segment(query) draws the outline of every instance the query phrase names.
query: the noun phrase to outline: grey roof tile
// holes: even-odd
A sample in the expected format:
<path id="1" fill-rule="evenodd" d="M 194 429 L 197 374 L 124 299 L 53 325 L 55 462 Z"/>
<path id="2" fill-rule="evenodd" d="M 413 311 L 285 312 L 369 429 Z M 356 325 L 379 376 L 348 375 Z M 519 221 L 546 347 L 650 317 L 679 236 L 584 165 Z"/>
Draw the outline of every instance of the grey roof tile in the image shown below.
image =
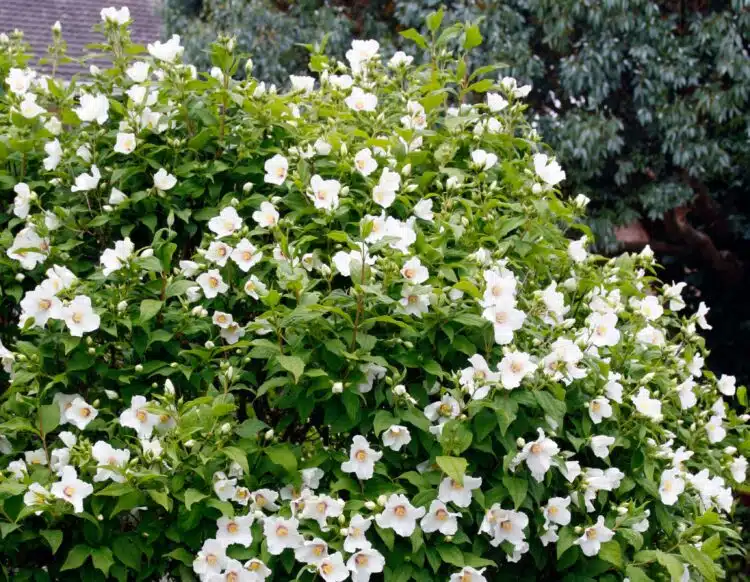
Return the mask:
<path id="1" fill-rule="evenodd" d="M 23 31 L 25 39 L 31 46 L 35 57 L 30 64 L 36 64 L 37 59 L 45 55 L 48 46 L 51 42 L 51 27 L 56 21 L 60 21 L 70 57 L 79 58 L 85 54 L 85 45 L 102 41 L 101 35 L 92 30 L 94 25 L 101 22 L 100 13 L 102 8 L 125 5 L 129 7 L 133 23 L 131 27 L 131 37 L 134 42 L 144 45 L 160 38 L 162 31 L 158 0 L 125 0 L 121 2 L 114 2 L 110 0 L 0 0 L 0 32 L 10 32 L 16 29 Z M 62 66 L 59 70 L 60 75 L 67 77 L 88 70 L 75 63 L 70 63 Z"/>

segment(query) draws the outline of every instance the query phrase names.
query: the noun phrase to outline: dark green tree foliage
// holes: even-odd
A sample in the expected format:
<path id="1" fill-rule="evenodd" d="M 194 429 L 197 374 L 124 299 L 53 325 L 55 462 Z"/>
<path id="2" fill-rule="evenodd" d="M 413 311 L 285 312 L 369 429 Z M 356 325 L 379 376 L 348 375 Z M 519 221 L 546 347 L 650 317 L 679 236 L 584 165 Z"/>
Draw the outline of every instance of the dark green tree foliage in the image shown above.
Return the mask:
<path id="1" fill-rule="evenodd" d="M 242 48 L 252 51 L 259 76 L 283 85 L 289 73 L 304 71 L 307 65 L 301 43 L 328 35 L 327 51 L 341 58 L 352 37 L 379 37 L 390 31 L 393 51 L 404 44 L 397 31 L 421 26 L 427 13 L 444 4 L 447 22 L 479 20 L 486 47 L 474 66 L 501 61 L 509 64 L 506 73 L 534 85 L 531 101 L 539 128 L 555 148 L 568 173 L 567 187 L 571 193 L 586 193 L 592 200 L 592 224 L 602 247 L 611 251 L 616 245 L 615 226 L 630 225 L 629 229 L 617 232 L 621 243 L 636 246 L 649 242 L 662 253 L 697 257 L 729 278 L 738 274 L 734 258 L 716 250 L 728 236 L 744 238 L 750 229 L 741 203 L 750 180 L 750 106 L 750 60 L 747 53 L 750 14 L 748 1 L 557 0 L 351 1 L 167 0 L 166 9 L 168 30 L 185 35 L 189 50 L 220 31 L 235 33 Z M 192 59 L 206 58 L 193 49 Z"/>

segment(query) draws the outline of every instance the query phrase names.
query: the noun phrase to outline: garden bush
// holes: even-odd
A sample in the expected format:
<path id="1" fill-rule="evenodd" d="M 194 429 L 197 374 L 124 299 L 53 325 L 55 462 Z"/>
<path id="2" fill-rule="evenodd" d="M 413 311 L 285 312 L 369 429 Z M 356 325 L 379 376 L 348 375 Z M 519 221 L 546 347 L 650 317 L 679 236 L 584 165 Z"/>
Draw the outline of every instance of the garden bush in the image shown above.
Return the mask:
<path id="1" fill-rule="evenodd" d="M 180 37 L 139 47 L 129 42 L 127 9 L 102 13 L 103 43 L 93 49 L 108 54 L 112 65 L 70 84 L 27 68 L 22 37 L 1 38 L 0 187 L 10 212 L 1 219 L 3 307 L 11 320 L 0 355 L 8 380 L 0 406 L 0 558 L 6 580 L 44 580 L 347 580 L 477 582 L 512 577 L 521 580 L 717 580 L 721 557 L 742 552 L 733 519 L 732 486 L 746 479 L 748 440 L 745 388 L 704 368 L 708 307 L 687 316 L 679 284 L 661 285 L 650 251 L 607 259 L 587 251 L 592 235 L 582 223 L 587 197 L 563 198 L 558 189 L 567 175 L 524 118 L 526 87 L 489 66 L 469 72 L 467 55 L 483 41 L 476 24 L 441 26 L 442 12 L 428 16 L 426 34 L 403 32 L 430 60 L 418 66 L 407 53 L 385 54 L 375 40 L 353 42 L 342 63 L 311 47 L 310 76 L 293 76 L 277 91 L 257 79 L 229 36 L 210 46 L 211 70 L 203 73 L 182 62 Z M 66 59 L 59 29 L 49 61 Z"/>

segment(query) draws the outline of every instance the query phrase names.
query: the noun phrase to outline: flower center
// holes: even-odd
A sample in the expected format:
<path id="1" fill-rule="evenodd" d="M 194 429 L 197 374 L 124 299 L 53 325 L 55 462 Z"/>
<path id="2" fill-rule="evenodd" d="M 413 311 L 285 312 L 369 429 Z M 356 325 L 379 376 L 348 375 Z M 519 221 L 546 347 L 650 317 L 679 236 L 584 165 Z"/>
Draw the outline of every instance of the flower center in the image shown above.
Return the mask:
<path id="1" fill-rule="evenodd" d="M 355 563 L 359 566 L 365 566 L 369 562 L 369 558 L 364 554 L 359 553 L 355 558 Z"/>
<path id="2" fill-rule="evenodd" d="M 328 575 L 332 573 L 334 568 L 333 565 L 329 562 L 325 562 L 325 563 L 321 565 L 321 570 L 324 574 Z"/>
<path id="3" fill-rule="evenodd" d="M 523 368 L 522 364 L 520 362 L 514 361 L 513 363 L 512 361 L 510 368 L 512 372 L 517 374 L 521 372 Z"/>
<path id="4" fill-rule="evenodd" d="M 224 246 L 218 248 L 218 255 L 220 256 L 224 256 L 227 254 L 227 250 L 226 247 L 222 247 Z"/>
<path id="5" fill-rule="evenodd" d="M 276 533 L 278 537 L 284 537 L 288 536 L 289 532 L 288 528 L 287 527 L 283 525 L 279 525 L 276 530 Z"/>
<path id="6" fill-rule="evenodd" d="M 593 402 L 592 403 L 592 410 L 595 412 L 599 412 L 601 408 L 601 404 L 599 402 L 595 401 Z"/>
<path id="7" fill-rule="evenodd" d="M 77 324 L 82 322 L 83 318 L 83 315 L 79 312 L 75 312 L 72 316 L 72 318 L 73 322 Z"/>
<path id="8" fill-rule="evenodd" d="M 395 507 L 393 511 L 396 516 L 399 517 L 403 517 L 406 515 L 407 511 L 405 507 L 406 506 L 400 505 L 396 507 Z"/>
<path id="9" fill-rule="evenodd" d="M 229 522 L 229 523 L 226 528 L 227 530 L 230 534 L 234 534 L 238 532 L 239 531 L 239 527 L 237 523 L 235 522 Z"/>
<path id="10" fill-rule="evenodd" d="M 228 572 L 226 575 L 226 581 L 229 582 L 238 582 L 239 580 L 239 575 L 235 572 Z"/>
<path id="11" fill-rule="evenodd" d="M 260 494 L 257 494 L 255 498 L 255 502 L 259 507 L 263 507 L 266 503 L 266 500 L 264 496 Z"/>
<path id="12" fill-rule="evenodd" d="M 256 571 L 259 570 L 260 566 L 260 563 L 256 561 L 254 561 L 250 563 L 248 567 L 248 570 L 252 571 Z"/>
<path id="13" fill-rule="evenodd" d="M 495 316 L 495 319 L 496 323 L 501 324 L 505 323 L 508 319 L 508 314 L 505 312 L 497 312 Z"/>
<path id="14" fill-rule="evenodd" d="M 319 556 L 323 555 L 324 549 L 325 551 L 325 546 L 321 545 L 317 545 L 313 547 L 313 551 L 314 555 Z"/>
<path id="15" fill-rule="evenodd" d="M 80 415 L 86 418 L 90 416 L 92 412 L 90 408 L 86 407 L 84 407 L 80 409 Z"/>
<path id="16" fill-rule="evenodd" d="M 558 511 L 559 511 L 557 507 L 556 506 L 552 506 L 548 508 L 548 513 L 553 516 L 557 515 Z"/>
<path id="17" fill-rule="evenodd" d="M 52 304 L 50 300 L 48 299 L 44 299 L 40 300 L 38 305 L 41 310 L 49 310 Z"/>
<path id="18" fill-rule="evenodd" d="M 206 562 L 211 566 L 212 566 L 216 565 L 218 561 L 218 557 L 214 554 L 208 554 L 206 557 Z"/>
<path id="19" fill-rule="evenodd" d="M 320 513 L 325 513 L 327 509 L 327 503 L 326 503 L 322 501 L 317 504 L 317 511 Z"/>
<path id="20" fill-rule="evenodd" d="M 532 445 L 531 450 L 532 454 L 534 454 L 536 455 L 540 453 L 542 449 L 541 445 L 537 443 L 536 443 Z"/>
<path id="21" fill-rule="evenodd" d="M 448 517 L 448 512 L 443 509 L 439 509 L 436 513 L 436 518 L 441 521 L 445 521 Z"/>
<path id="22" fill-rule="evenodd" d="M 136 419 L 142 423 L 145 423 L 147 419 L 147 413 L 143 410 L 139 410 L 136 413 Z"/>
<path id="23" fill-rule="evenodd" d="M 286 172 L 286 170 L 282 167 L 280 167 L 276 169 L 276 176 L 280 178 L 285 176 Z"/>
<path id="24" fill-rule="evenodd" d="M 75 493 L 75 489 L 73 486 L 69 485 L 64 488 L 63 492 L 66 497 L 73 497 Z"/>
<path id="25" fill-rule="evenodd" d="M 367 459 L 367 455 L 366 451 L 362 450 L 360 450 L 356 452 L 355 457 L 359 462 L 363 462 Z"/>
<path id="26" fill-rule="evenodd" d="M 408 269 L 404 269 L 403 273 L 405 277 L 405 278 L 410 279 L 414 277 L 415 275 L 415 270 L 411 268 L 406 268 Z"/>
<path id="27" fill-rule="evenodd" d="M 419 298 L 418 297 L 417 295 L 410 295 L 408 298 L 408 300 L 409 304 L 413 304 L 417 303 Z"/>
<path id="28" fill-rule="evenodd" d="M 450 416 L 452 412 L 452 408 L 448 403 L 444 403 L 440 405 L 439 409 L 439 413 L 443 416 Z"/>
<path id="29" fill-rule="evenodd" d="M 591 540 L 596 539 L 597 537 L 597 532 L 595 528 L 588 528 L 586 531 L 586 537 Z"/>
<path id="30" fill-rule="evenodd" d="M 243 260 L 248 261 L 249 261 L 252 259 L 253 255 L 253 253 L 249 251 L 245 251 L 242 254 L 242 256 Z"/>
<path id="31" fill-rule="evenodd" d="M 506 531 L 511 531 L 513 527 L 512 522 L 510 521 L 503 521 L 501 525 L 502 528 Z"/>

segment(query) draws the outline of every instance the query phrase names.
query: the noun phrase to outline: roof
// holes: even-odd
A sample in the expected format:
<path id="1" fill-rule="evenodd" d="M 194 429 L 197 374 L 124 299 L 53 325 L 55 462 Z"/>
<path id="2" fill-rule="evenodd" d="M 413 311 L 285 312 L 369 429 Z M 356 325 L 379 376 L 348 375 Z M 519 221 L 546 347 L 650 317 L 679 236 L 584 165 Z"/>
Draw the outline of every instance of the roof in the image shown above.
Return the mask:
<path id="1" fill-rule="evenodd" d="M 132 22 L 130 29 L 133 42 L 144 45 L 158 39 L 162 33 L 161 19 L 157 0 L 0 0 L 0 32 L 8 33 L 16 29 L 23 31 L 25 39 L 31 46 L 35 58 L 29 63 L 34 66 L 39 58 L 44 56 L 52 38 L 51 27 L 58 19 L 62 26 L 63 39 L 67 42 L 68 55 L 73 58 L 79 58 L 85 54 L 85 45 L 102 42 L 103 38 L 101 34 L 93 31 L 93 26 L 101 21 L 100 10 L 113 5 L 119 9 L 120 4 L 129 6 Z M 85 72 L 86 69 L 75 63 L 68 63 L 58 68 L 60 76 L 69 77 L 75 73 Z"/>

